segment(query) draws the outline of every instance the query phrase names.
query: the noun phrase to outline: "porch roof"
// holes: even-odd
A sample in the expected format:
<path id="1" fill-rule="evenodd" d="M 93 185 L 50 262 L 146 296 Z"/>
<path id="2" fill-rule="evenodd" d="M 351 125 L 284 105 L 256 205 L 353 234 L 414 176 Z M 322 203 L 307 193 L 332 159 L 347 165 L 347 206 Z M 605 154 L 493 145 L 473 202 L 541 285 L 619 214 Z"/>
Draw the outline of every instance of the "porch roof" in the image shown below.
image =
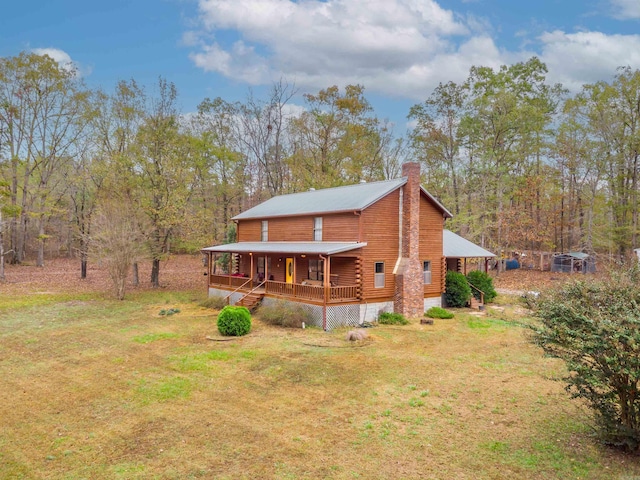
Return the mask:
<path id="1" fill-rule="evenodd" d="M 329 255 L 341 253 L 353 250 L 367 246 L 367 242 L 324 242 L 320 241 L 314 242 L 270 242 L 243 242 L 219 245 L 202 249 L 202 252 L 219 252 L 242 253 L 270 253 L 313 254 Z"/>
<path id="2" fill-rule="evenodd" d="M 485 249 L 446 229 L 443 232 L 443 253 L 446 258 L 472 258 L 495 257 L 496 255 Z"/>

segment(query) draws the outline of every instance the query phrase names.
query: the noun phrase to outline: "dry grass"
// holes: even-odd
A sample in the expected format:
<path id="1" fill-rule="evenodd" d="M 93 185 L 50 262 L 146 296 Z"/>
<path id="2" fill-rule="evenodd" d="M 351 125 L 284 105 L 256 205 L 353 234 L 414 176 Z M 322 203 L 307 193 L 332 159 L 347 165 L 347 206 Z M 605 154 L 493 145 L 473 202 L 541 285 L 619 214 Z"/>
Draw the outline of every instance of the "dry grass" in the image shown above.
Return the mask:
<path id="1" fill-rule="evenodd" d="M 436 320 L 434 325 L 383 326 L 370 329 L 367 342 L 348 342 L 343 330 L 328 334 L 316 329 L 295 330 L 273 327 L 256 321 L 249 336 L 217 343 L 214 313 L 197 305 L 202 292 L 136 291 L 123 303 L 86 291 L 82 295 L 13 293 L 14 308 L 6 304 L 0 310 L 0 478 L 51 479 L 241 478 L 316 479 L 387 478 L 480 479 L 616 478 L 640 474 L 637 460 L 601 447 L 592 439 L 584 409 L 569 399 L 557 379 L 564 373 L 561 365 L 527 343 L 522 329 L 510 321 L 527 313 L 502 303 L 486 317 L 473 317 L 460 309 L 453 320 Z M 158 315 L 165 308 L 180 308 L 180 313 L 168 317 Z"/>

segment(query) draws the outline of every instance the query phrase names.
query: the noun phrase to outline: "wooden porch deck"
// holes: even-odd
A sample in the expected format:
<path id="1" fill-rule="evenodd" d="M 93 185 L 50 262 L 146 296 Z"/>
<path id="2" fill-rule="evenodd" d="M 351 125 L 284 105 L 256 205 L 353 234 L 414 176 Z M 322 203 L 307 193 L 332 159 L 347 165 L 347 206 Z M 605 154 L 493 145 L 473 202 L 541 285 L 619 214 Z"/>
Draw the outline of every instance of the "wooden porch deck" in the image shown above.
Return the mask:
<path id="1" fill-rule="evenodd" d="M 305 285 L 297 283 L 290 283 L 267 280 L 261 288 L 265 295 L 308 301 L 315 303 L 320 303 L 335 304 L 359 301 L 358 286 L 327 286 Z M 246 293 L 252 290 L 255 286 L 250 278 L 239 276 L 213 274 L 209 276 L 209 287 L 241 292 Z"/>

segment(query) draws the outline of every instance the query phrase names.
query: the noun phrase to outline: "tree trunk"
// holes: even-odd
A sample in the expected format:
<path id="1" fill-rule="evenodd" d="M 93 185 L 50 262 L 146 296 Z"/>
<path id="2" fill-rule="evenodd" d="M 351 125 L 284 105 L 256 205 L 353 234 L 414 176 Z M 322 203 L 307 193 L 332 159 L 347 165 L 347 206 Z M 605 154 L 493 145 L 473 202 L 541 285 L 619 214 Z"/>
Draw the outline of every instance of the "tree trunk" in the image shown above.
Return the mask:
<path id="1" fill-rule="evenodd" d="M 37 258 L 36 267 L 44 267 L 44 249 L 45 239 L 44 222 L 41 217 L 39 220 L 39 225 L 38 232 L 39 230 L 38 241 L 38 245 Z"/>
<path id="2" fill-rule="evenodd" d="M 126 286 L 126 275 L 125 277 L 121 277 L 117 279 L 116 286 L 116 295 L 118 300 L 124 300 L 125 296 Z"/>
<path id="3" fill-rule="evenodd" d="M 0 282 L 5 282 L 5 260 L 4 245 L 3 228 L 2 217 L 2 213 L 0 210 Z"/>
<path id="4" fill-rule="evenodd" d="M 138 264 L 139 263 L 135 262 L 133 264 L 133 280 L 132 282 L 134 286 L 138 286 L 139 284 L 139 273 Z"/>
<path id="5" fill-rule="evenodd" d="M 160 260 L 154 258 L 152 262 L 151 281 L 152 287 L 157 288 L 160 286 L 159 280 L 160 266 Z"/>
<path id="6" fill-rule="evenodd" d="M 81 279 L 86 279 L 87 275 L 87 259 L 83 257 L 81 260 Z"/>

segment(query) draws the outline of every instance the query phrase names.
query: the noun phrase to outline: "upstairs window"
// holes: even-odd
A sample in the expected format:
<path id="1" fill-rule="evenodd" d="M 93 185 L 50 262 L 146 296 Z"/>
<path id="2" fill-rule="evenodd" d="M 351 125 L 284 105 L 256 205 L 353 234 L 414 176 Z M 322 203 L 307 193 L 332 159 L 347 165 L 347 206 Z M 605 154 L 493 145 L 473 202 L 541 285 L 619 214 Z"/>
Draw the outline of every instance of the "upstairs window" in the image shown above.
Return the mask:
<path id="1" fill-rule="evenodd" d="M 315 217 L 314 220 L 314 241 L 322 241 L 322 227 L 323 221 L 322 217 Z"/>
<path id="2" fill-rule="evenodd" d="M 261 230 L 261 241 L 265 242 L 268 241 L 268 221 L 262 221 Z"/>
<path id="3" fill-rule="evenodd" d="M 385 288 L 385 267 L 384 262 L 375 262 L 374 267 L 374 288 Z"/>
<path id="4" fill-rule="evenodd" d="M 424 283 L 425 285 L 430 284 L 432 283 L 431 266 L 431 261 L 424 261 L 423 264 L 423 271 Z"/>

